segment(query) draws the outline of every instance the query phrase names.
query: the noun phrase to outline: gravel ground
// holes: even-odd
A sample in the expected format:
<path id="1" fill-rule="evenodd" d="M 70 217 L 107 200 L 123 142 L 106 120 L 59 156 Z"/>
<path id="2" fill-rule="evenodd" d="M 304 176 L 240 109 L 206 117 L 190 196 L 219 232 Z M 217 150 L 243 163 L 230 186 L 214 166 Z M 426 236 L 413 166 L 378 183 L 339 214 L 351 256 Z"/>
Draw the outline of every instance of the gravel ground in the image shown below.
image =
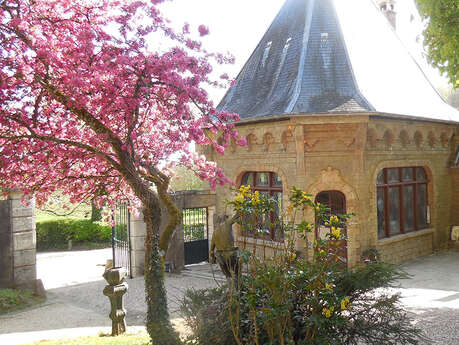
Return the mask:
<path id="1" fill-rule="evenodd" d="M 91 252 L 44 254 L 38 255 L 38 272 L 48 290 L 48 300 L 45 304 L 26 311 L 0 316 L 0 345 L 15 345 L 52 338 L 74 337 L 89 334 L 97 334 L 100 330 L 109 331 L 110 322 L 108 318 L 109 308 L 108 299 L 101 293 L 106 284 L 101 277 L 104 268 L 94 263 L 104 263 L 106 258 L 110 256 L 110 250 L 89 251 Z M 424 344 L 447 345 L 459 345 L 459 256 L 459 252 L 443 252 L 407 263 L 404 267 L 407 272 L 413 275 L 413 279 L 401 281 L 401 287 L 394 291 L 402 293 L 402 302 L 412 316 L 416 325 L 421 328 L 433 342 Z M 181 325 L 177 308 L 185 290 L 189 288 L 199 289 L 216 286 L 224 279 L 218 271 L 213 280 L 213 268 L 208 264 L 193 266 L 180 274 L 166 274 L 166 284 L 169 306 L 174 323 Z M 144 279 L 141 277 L 128 280 L 129 289 L 125 299 L 127 312 L 127 322 L 129 326 L 143 329 L 145 313 Z"/>

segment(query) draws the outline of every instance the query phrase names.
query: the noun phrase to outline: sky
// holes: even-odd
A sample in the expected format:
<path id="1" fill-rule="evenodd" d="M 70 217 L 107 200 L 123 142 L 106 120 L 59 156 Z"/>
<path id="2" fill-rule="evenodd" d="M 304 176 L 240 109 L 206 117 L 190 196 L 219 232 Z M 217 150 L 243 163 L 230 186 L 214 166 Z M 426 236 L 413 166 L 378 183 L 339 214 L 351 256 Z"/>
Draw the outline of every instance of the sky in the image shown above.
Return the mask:
<path id="1" fill-rule="evenodd" d="M 261 39 L 283 4 L 285 0 L 175 0 L 161 5 L 162 12 L 176 27 L 181 27 L 183 23 L 188 22 L 195 31 L 199 25 L 203 24 L 209 27 L 211 33 L 202 39 L 204 45 L 209 51 L 230 52 L 236 59 L 235 65 L 227 66 L 217 73 L 227 72 L 230 77 L 235 78 Z M 423 25 L 415 7 L 414 0 L 397 0 L 397 32 L 405 45 L 423 68 L 435 87 L 447 87 L 447 80 L 440 76 L 439 72 L 428 65 L 422 55 L 422 31 Z M 224 94 L 224 90 L 211 91 L 211 96 L 217 104 Z M 355 19 L 358 20 L 358 12 Z M 339 0 L 343 1 L 353 1 L 351 0 Z"/>

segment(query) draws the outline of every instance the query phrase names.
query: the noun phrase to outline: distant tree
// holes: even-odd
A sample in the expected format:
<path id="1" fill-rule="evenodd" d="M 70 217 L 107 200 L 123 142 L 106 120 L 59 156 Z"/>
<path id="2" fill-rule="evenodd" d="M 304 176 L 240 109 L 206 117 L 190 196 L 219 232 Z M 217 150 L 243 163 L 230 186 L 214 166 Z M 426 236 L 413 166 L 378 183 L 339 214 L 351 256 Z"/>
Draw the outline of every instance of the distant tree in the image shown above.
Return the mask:
<path id="1" fill-rule="evenodd" d="M 459 87 L 459 0 L 416 0 L 417 2 L 419 11 L 423 19 L 427 20 L 427 26 L 424 32 L 424 43 L 427 48 L 428 60 L 433 66 L 438 68 L 442 73 L 446 74 L 454 88 Z"/>
<path id="2" fill-rule="evenodd" d="M 208 184 L 203 181 L 196 176 L 195 173 L 188 169 L 183 167 L 179 167 L 174 170 L 174 175 L 171 180 L 170 184 L 172 191 L 191 190 L 202 190 L 208 188 Z"/>

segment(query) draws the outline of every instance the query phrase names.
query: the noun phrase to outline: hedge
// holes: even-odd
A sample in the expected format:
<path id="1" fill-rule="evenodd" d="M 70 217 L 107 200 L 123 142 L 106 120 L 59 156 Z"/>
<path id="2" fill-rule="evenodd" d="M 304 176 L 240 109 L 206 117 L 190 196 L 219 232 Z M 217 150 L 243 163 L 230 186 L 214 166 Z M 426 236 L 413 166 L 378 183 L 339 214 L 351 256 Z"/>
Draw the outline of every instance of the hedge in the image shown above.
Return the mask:
<path id="1" fill-rule="evenodd" d="M 98 243 L 110 243 L 112 230 L 110 226 L 101 224 L 97 222 L 91 222 L 91 220 L 69 219 L 58 219 L 60 220 L 55 220 L 39 222 L 36 224 L 37 242 L 37 249 L 44 249 L 65 247 L 70 239 L 74 244 L 79 243 L 95 242 Z"/>

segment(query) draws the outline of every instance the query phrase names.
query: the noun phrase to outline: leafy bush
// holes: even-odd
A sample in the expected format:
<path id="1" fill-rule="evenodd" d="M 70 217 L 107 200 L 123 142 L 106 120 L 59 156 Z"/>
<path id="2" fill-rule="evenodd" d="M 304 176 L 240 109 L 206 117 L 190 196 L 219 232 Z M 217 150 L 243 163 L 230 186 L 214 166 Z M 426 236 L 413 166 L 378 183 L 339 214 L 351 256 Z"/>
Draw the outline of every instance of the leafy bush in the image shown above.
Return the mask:
<path id="1" fill-rule="evenodd" d="M 411 325 L 410 319 L 399 302 L 400 296 L 384 288 L 393 287 L 397 279 L 408 278 L 397 266 L 380 262 L 370 262 L 365 266 L 352 269 L 346 269 L 337 247 L 344 238 L 344 228 L 349 215 L 330 215 L 325 206 L 313 202 L 310 195 L 293 188 L 288 209 L 289 214 L 284 217 L 281 225 L 285 234 L 284 243 L 279 244 L 277 255 L 272 258 L 258 258 L 256 249 L 240 251 L 239 258 L 245 273 L 235 278 L 223 290 L 188 291 L 182 304 L 182 312 L 187 323 L 194 333 L 193 344 L 239 344 L 356 345 L 364 343 L 370 345 L 399 345 L 418 344 L 423 337 L 420 330 Z M 237 196 L 230 204 L 242 215 L 240 225 L 258 231 L 257 223 L 273 202 L 269 197 L 253 193 L 246 187 L 241 187 Z M 313 252 L 314 260 L 308 261 L 297 254 L 295 246 L 299 237 Z M 307 239 L 318 230 L 318 226 L 329 227 L 325 239 L 316 238 L 311 244 Z M 315 223 L 307 222 L 305 210 L 312 208 Z"/>
<path id="2" fill-rule="evenodd" d="M 92 220 L 61 219 L 57 220 L 38 222 L 36 226 L 37 238 L 37 248 L 40 249 L 57 248 L 65 246 L 70 239 L 75 243 L 95 242 L 100 243 L 106 243 L 110 241 L 112 231 L 110 226 L 90 221 Z"/>

